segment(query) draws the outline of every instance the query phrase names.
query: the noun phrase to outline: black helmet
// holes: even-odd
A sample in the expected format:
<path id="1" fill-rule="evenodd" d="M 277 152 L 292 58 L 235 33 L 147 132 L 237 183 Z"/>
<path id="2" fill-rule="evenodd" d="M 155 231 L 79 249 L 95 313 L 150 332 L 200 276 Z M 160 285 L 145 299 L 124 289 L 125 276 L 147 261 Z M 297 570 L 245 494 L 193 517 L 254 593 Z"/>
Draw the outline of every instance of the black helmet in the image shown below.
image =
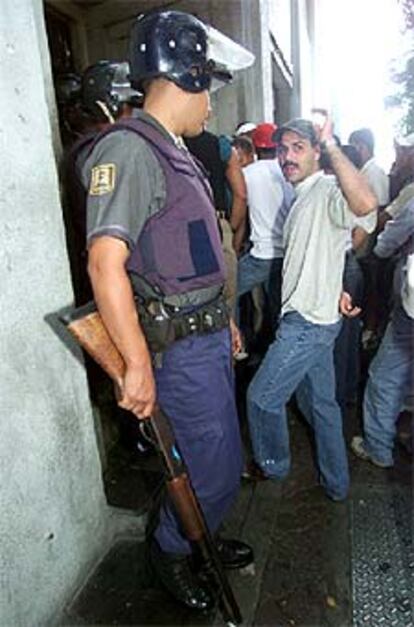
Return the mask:
<path id="1" fill-rule="evenodd" d="M 129 55 L 131 84 L 136 88 L 142 90 L 144 82 L 148 79 L 159 77 L 164 77 L 170 80 L 186 91 L 197 93 L 209 88 L 213 77 L 226 82 L 231 79 L 231 74 L 224 68 L 219 68 L 213 60 L 208 58 L 208 29 L 203 23 L 191 14 L 175 11 L 166 11 L 162 12 L 154 12 L 138 17 L 132 28 Z"/>
<path id="2" fill-rule="evenodd" d="M 121 104 L 127 103 L 133 106 L 139 106 L 142 100 L 141 95 L 135 90 L 131 88 L 129 77 L 129 64 L 126 62 L 115 62 L 106 60 L 102 60 L 87 68 L 82 75 L 82 93 L 81 91 L 82 104 L 86 109 L 95 115 L 105 113 L 108 118 L 108 113 L 112 116 L 116 117 L 119 112 Z"/>
<path id="3" fill-rule="evenodd" d="M 56 99 L 59 106 L 72 105 L 80 101 L 81 83 L 81 77 L 74 73 L 65 73 L 57 76 L 55 84 Z"/>

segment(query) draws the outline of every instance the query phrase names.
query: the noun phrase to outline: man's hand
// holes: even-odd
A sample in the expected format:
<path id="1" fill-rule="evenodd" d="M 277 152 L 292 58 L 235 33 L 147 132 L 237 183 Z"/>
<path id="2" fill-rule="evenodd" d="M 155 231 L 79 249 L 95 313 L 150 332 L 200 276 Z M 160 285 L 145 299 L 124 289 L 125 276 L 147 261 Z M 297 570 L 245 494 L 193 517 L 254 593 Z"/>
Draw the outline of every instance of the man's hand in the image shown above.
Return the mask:
<path id="1" fill-rule="evenodd" d="M 334 142 L 336 143 L 333 134 L 333 123 L 327 112 L 325 114 L 325 120 L 324 125 L 320 127 L 319 134 L 319 140 L 322 144 L 324 142 L 328 144 Z"/>
<path id="2" fill-rule="evenodd" d="M 353 307 L 352 298 L 350 294 L 346 292 L 342 292 L 339 303 L 339 309 L 342 314 L 347 317 L 352 318 L 356 317 L 360 314 L 362 310 L 360 307 L 354 306 Z"/>
<path id="3" fill-rule="evenodd" d="M 127 368 L 124 378 L 119 387 L 118 394 L 118 405 L 122 408 L 131 412 L 140 419 L 149 418 L 153 413 L 156 400 L 156 388 L 151 365 L 144 367 L 131 367 Z"/>
<path id="4" fill-rule="evenodd" d="M 333 123 L 326 109 L 321 109 L 315 108 L 311 110 L 314 121 L 314 126 L 318 136 L 320 142 L 330 142 L 334 141 L 333 134 Z"/>
<path id="5" fill-rule="evenodd" d="M 233 356 L 239 353 L 242 349 L 242 339 L 241 334 L 239 329 L 232 318 L 230 318 L 230 326 L 232 345 L 232 352 Z"/>
<path id="6" fill-rule="evenodd" d="M 314 123 L 315 130 L 317 134 L 322 149 L 327 152 L 334 172 L 351 211 L 357 216 L 362 217 L 377 209 L 378 201 L 367 180 L 355 167 L 338 146 L 333 134 L 333 122 L 327 111 L 320 109 L 313 109 L 313 112 L 318 114 L 319 122 Z"/>

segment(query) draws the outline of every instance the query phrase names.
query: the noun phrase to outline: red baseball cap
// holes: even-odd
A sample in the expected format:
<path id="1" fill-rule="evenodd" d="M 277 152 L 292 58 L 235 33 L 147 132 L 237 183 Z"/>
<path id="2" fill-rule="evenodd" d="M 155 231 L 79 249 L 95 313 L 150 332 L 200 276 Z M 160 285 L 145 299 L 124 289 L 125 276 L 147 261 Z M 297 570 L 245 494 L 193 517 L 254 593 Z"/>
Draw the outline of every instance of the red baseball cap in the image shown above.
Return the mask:
<path id="1" fill-rule="evenodd" d="M 277 129 L 277 125 L 272 123 L 260 123 L 252 133 L 252 139 L 253 143 L 256 148 L 276 148 L 276 143 L 273 138 L 273 136 Z"/>

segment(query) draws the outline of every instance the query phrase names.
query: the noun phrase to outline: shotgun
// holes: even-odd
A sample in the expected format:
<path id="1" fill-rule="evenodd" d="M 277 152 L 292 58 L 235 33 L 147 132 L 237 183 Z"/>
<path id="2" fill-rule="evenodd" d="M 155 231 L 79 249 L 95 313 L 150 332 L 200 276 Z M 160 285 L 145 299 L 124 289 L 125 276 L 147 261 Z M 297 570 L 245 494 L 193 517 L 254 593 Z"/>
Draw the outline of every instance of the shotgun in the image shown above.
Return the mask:
<path id="1" fill-rule="evenodd" d="M 152 416 L 145 420 L 164 465 L 167 490 L 188 539 L 198 549 L 205 570 L 213 587 L 218 591 L 218 605 L 224 620 L 229 625 L 236 625 L 242 622 L 240 610 L 222 565 L 199 503 L 192 487 L 184 461 L 179 451 L 169 419 L 162 409 L 157 405 Z M 118 386 L 122 380 L 125 370 L 125 364 L 122 357 L 110 336 L 93 302 L 60 315 L 61 320 L 79 344 L 101 367 Z"/>

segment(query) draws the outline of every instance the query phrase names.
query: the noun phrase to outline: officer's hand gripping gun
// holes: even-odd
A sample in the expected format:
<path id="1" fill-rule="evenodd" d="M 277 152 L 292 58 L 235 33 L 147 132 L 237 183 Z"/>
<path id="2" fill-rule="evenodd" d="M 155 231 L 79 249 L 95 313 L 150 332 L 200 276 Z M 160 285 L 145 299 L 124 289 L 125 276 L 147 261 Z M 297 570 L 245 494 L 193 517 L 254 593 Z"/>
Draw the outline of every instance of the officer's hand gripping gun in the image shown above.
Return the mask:
<path id="1" fill-rule="evenodd" d="M 156 406 L 154 413 L 146 422 L 152 437 L 162 458 L 165 469 L 167 489 L 188 539 L 198 550 L 204 567 L 214 588 L 218 590 L 218 601 L 221 614 L 228 625 L 238 624 L 242 622 L 241 613 L 225 573 L 202 511 L 190 482 L 185 464 L 178 450 L 172 428 L 169 419 L 159 406 Z M 125 372 L 125 364 L 121 355 L 112 341 L 94 304 L 89 304 L 69 312 L 62 314 L 60 318 L 72 335 L 86 352 L 97 362 L 116 384 L 122 380 Z"/>

